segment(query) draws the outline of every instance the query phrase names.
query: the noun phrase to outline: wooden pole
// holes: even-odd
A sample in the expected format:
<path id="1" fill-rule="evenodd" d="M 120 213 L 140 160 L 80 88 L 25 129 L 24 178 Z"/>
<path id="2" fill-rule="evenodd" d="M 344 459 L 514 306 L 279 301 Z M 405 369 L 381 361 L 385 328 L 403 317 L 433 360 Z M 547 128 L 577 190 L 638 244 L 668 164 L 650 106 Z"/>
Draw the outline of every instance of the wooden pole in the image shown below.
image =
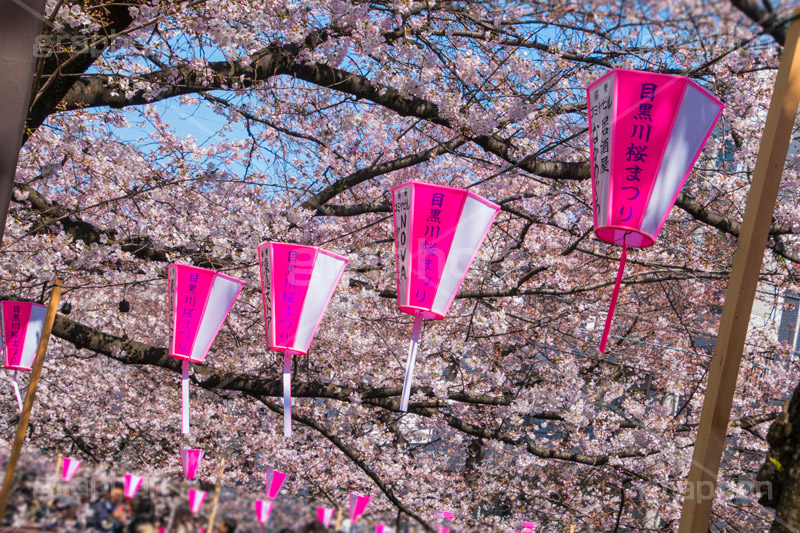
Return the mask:
<path id="1" fill-rule="evenodd" d="M 58 453 L 56 464 L 56 469 L 51 489 L 52 495 L 50 504 L 52 505 L 55 501 L 55 500 L 59 495 L 58 493 L 59 479 L 61 475 L 63 466 L 63 455 Z"/>
<path id="2" fill-rule="evenodd" d="M 225 458 L 223 455 L 220 465 L 216 484 L 214 494 L 207 530 L 210 533 L 214 533 L 214 528 L 219 500 L 225 463 Z"/>
<path id="3" fill-rule="evenodd" d="M 800 102 L 800 55 L 797 48 L 800 31 L 800 19 L 794 18 L 789 27 L 772 98 L 768 112 L 747 202 L 711 365 L 680 521 L 679 533 L 708 533 L 717 480 L 738 374 L 761 266 L 792 131 Z M 795 9 L 794 16 L 800 15 L 800 9 Z"/>
<path id="4" fill-rule="evenodd" d="M 574 524 L 571 524 L 570 527 L 570 533 L 574 533 L 575 528 Z"/>
<path id="5" fill-rule="evenodd" d="M 41 338 L 38 347 L 35 361 L 32 369 L 30 381 L 23 408 L 19 421 L 16 435 L 12 447 L 12 451 L 5 474 L 4 482 L 0 491 L 0 520 L 4 519 L 17 465 L 27 430 L 38 384 L 41 376 L 44 359 L 55 318 L 61 294 L 62 282 L 59 278 L 55 283 L 46 315 Z"/>
<path id="6" fill-rule="evenodd" d="M 343 510 L 340 506 L 338 509 L 337 518 L 335 526 L 335 532 L 338 532 L 340 528 L 341 522 L 342 520 Z"/>

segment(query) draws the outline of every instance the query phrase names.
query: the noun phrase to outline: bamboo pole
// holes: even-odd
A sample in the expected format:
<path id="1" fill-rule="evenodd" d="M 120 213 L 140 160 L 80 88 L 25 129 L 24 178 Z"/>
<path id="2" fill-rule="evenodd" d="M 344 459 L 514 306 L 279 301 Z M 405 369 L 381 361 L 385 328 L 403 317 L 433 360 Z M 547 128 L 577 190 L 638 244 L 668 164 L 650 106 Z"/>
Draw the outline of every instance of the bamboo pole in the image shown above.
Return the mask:
<path id="1" fill-rule="evenodd" d="M 340 507 L 338 507 L 337 519 L 336 521 L 335 528 L 335 532 L 338 532 L 340 528 L 341 522 L 342 521 L 343 509 Z"/>
<path id="2" fill-rule="evenodd" d="M 225 463 L 225 458 L 223 455 L 220 465 L 213 498 L 212 507 L 209 519 L 207 530 L 210 533 L 214 533 L 214 528 L 219 500 Z"/>
<path id="3" fill-rule="evenodd" d="M 679 533 L 704 533 L 708 531 L 722 454 L 740 365 L 763 257 L 792 132 L 800 101 L 800 56 L 797 47 L 800 36 L 800 9 L 796 9 L 789 27 L 772 98 L 768 112 L 747 202 L 711 365 L 682 511 Z"/>
<path id="4" fill-rule="evenodd" d="M 58 453 L 56 464 L 56 469 L 55 474 L 53 480 L 51 492 L 52 493 L 51 500 L 50 504 L 52 505 L 55 501 L 58 496 L 59 479 L 61 476 L 63 465 L 63 455 Z"/>
<path id="5" fill-rule="evenodd" d="M 7 505 L 14 479 L 15 472 L 29 423 L 36 392 L 41 375 L 45 355 L 52 330 L 60 298 L 63 281 L 56 279 L 46 315 L 42 335 L 38 347 L 35 361 L 32 369 L 30 381 L 23 408 L 19 421 L 16 435 L 12 447 L 12 451 L 6 471 L 4 480 L 0 494 L 0 521 L 6 516 Z"/>

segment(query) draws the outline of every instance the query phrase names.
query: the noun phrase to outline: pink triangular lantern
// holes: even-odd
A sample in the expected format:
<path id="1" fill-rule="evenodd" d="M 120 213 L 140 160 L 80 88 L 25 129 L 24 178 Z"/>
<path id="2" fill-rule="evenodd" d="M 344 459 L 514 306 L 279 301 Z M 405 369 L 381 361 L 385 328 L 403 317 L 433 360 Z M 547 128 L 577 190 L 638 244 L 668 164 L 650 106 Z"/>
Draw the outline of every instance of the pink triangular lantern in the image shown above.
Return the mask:
<path id="1" fill-rule="evenodd" d="M 267 498 L 271 500 L 275 499 L 285 481 L 287 474 L 268 468 L 266 471 L 266 476 L 265 493 Z"/>
<path id="2" fill-rule="evenodd" d="M 330 527 L 334 512 L 334 509 L 330 508 L 318 507 L 317 510 L 317 516 L 318 520 L 326 529 Z"/>
<path id="3" fill-rule="evenodd" d="M 244 283 L 239 280 L 215 271 L 181 264 L 173 264 L 168 267 L 170 308 L 172 331 L 169 347 L 169 356 L 182 360 L 182 410 L 181 429 L 182 433 L 188 433 L 190 428 L 189 419 L 189 362 L 203 363 L 210 348 L 225 319 L 229 313 Z"/>
<path id="4" fill-rule="evenodd" d="M 365 495 L 351 492 L 350 495 L 350 520 L 354 525 L 360 516 L 362 516 L 371 498 Z"/>
<path id="5" fill-rule="evenodd" d="M 141 476 L 130 474 L 126 474 L 124 478 L 124 494 L 125 498 L 129 499 L 133 499 L 140 488 L 143 482 L 143 478 Z"/>
<path id="6" fill-rule="evenodd" d="M 439 526 L 438 533 L 449 533 L 452 523 L 454 516 L 452 513 L 445 511 L 440 510 L 435 512 L 435 516 L 437 520 Z"/>
<path id="7" fill-rule="evenodd" d="M 272 501 L 257 500 L 254 502 L 255 508 L 257 521 L 262 526 L 267 524 L 269 517 L 274 505 Z"/>
<path id="8" fill-rule="evenodd" d="M 22 412 L 22 399 L 17 379 L 18 371 L 30 371 L 34 362 L 42 332 L 47 308 L 45 306 L 28 302 L 0 301 L 0 348 L 3 354 L 4 368 L 8 370 L 13 370 L 12 383 L 19 411 Z"/>
<path id="9" fill-rule="evenodd" d="M 270 350 L 284 353 L 283 387 L 284 391 L 284 436 L 291 437 L 291 358 L 293 354 L 306 354 L 348 260 L 343 257 L 316 247 L 284 243 L 266 242 L 258 247 L 267 345 Z"/>
<path id="10" fill-rule="evenodd" d="M 673 75 L 618 69 L 614 69 L 591 84 L 587 89 L 590 134 L 594 224 L 595 235 L 602 241 L 622 246 L 620 264 L 600 345 L 600 351 L 604 353 L 624 270 L 628 247 L 645 248 L 653 245 L 690 172 L 712 132 L 724 108 L 723 104 L 713 95 L 688 78 Z"/>
<path id="11" fill-rule="evenodd" d="M 196 515 L 200 510 L 206 497 L 206 492 L 201 490 L 193 489 L 189 489 L 188 495 L 190 510 L 192 515 Z"/>
<path id="12" fill-rule="evenodd" d="M 190 480 L 194 479 L 204 454 L 203 450 L 193 449 L 180 449 L 180 455 L 184 478 Z"/>
<path id="13" fill-rule="evenodd" d="M 376 526 L 375 533 L 392 533 L 395 531 L 389 526 L 385 525 L 379 522 Z"/>
<path id="14" fill-rule="evenodd" d="M 71 482 L 75 475 L 77 471 L 82 464 L 82 461 L 76 459 L 70 458 L 64 458 L 62 464 L 62 471 L 61 473 L 63 482 Z"/>
<path id="15" fill-rule="evenodd" d="M 415 316 L 400 406 L 401 411 L 407 411 L 422 322 L 423 318 L 444 319 L 465 277 L 499 210 L 499 206 L 467 190 L 413 181 L 392 188 L 392 195 L 397 269 L 397 297 L 400 311 Z"/>
<path id="16" fill-rule="evenodd" d="M 536 522 L 522 522 L 521 526 L 515 529 L 516 533 L 534 533 L 537 526 Z"/>

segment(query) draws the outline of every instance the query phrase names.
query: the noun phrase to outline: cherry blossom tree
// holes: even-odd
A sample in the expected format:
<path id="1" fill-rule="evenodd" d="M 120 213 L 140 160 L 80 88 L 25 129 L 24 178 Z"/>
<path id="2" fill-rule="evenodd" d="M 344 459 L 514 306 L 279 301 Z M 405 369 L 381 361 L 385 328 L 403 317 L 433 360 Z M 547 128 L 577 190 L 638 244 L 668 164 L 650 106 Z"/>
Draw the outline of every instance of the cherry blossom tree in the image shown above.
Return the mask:
<path id="1" fill-rule="evenodd" d="M 66 452 L 111 469 L 179 479 L 178 448 L 190 443 L 230 462 L 225 479 L 243 501 L 260 494 L 265 465 L 293 474 L 283 491 L 304 495 L 306 504 L 344 505 L 349 489 L 373 495 L 366 520 L 405 521 L 431 532 L 435 509 L 449 509 L 464 530 L 510 530 L 519 518 L 547 524 L 548 530 L 672 530 L 677 523 L 719 314 L 739 231 L 745 199 L 790 12 L 788 2 L 640 2 L 350 1 L 194 0 L 50 0 L 10 214 L 0 255 L 2 297 L 40 301 L 49 282 L 61 275 L 72 312 L 58 314 L 27 445 L 50 455 Z M 598 353 L 599 331 L 614 280 L 619 251 L 592 238 L 585 86 L 614 66 L 691 76 L 728 106 L 655 246 L 630 254 L 608 352 Z M 469 188 L 503 207 L 448 316 L 425 331 L 408 415 L 398 410 L 411 318 L 397 311 L 389 187 L 411 179 Z M 280 356 L 265 349 L 256 246 L 267 239 L 317 245 L 347 256 L 351 260 L 308 354 L 293 360 L 294 436 L 282 438 Z M 756 531 L 772 521 L 751 486 L 766 451 L 766 423 L 776 417 L 797 380 L 792 349 L 757 329 L 748 338 L 713 518 L 715 529 Z M 247 281 L 204 366 L 193 366 L 191 438 L 179 435 L 179 362 L 168 357 L 166 266 L 174 261 L 220 270 Z M 797 155 L 789 160 L 761 276 L 780 292 L 797 290 L 800 219 Z M 10 399 L 0 407 L 9 441 L 17 415 Z"/>

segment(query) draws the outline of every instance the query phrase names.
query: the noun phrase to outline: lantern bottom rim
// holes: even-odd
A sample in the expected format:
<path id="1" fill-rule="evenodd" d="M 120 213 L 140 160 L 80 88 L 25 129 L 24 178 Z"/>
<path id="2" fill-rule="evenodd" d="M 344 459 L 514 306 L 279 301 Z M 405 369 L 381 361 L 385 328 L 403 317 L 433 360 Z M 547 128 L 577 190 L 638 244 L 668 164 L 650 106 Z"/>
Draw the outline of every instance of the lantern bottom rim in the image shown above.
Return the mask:
<path id="1" fill-rule="evenodd" d="M 190 356 L 186 355 L 171 353 L 170 352 L 170 357 L 181 360 L 186 360 L 193 363 L 200 364 L 204 364 L 205 357 L 202 359 L 194 359 Z"/>
<path id="2" fill-rule="evenodd" d="M 445 315 L 437 313 L 427 308 L 423 308 L 414 306 L 406 305 L 398 305 L 399 310 L 404 313 L 414 316 L 418 314 L 422 316 L 422 318 L 427 319 L 441 320 L 445 318 Z"/>
<path id="3" fill-rule="evenodd" d="M 604 225 L 606 226 L 595 227 L 594 232 L 597 238 L 604 242 L 620 246 L 624 244 L 631 248 L 646 248 L 652 246 L 655 242 L 654 237 L 635 228 L 616 225 Z"/>
<path id="4" fill-rule="evenodd" d="M 14 365 L 6 365 L 3 367 L 7 370 L 22 371 L 28 372 L 31 371 L 31 367 L 20 366 Z"/>

